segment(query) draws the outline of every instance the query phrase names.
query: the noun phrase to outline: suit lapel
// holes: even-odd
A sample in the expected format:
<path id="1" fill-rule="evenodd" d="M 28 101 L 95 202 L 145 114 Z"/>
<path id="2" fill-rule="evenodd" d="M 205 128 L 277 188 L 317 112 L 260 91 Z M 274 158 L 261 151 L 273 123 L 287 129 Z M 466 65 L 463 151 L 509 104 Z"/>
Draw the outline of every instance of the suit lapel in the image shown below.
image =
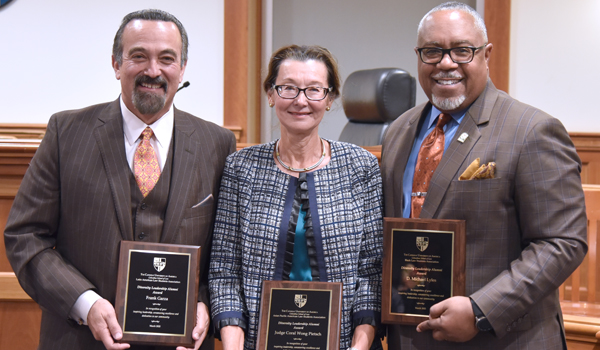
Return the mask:
<path id="1" fill-rule="evenodd" d="M 460 175 L 459 170 L 466 167 L 468 164 L 463 167 L 465 161 L 469 163 L 475 159 L 466 159 L 481 136 L 480 126 L 489 122 L 493 105 L 498 95 L 497 91 L 488 78 L 488 84 L 485 90 L 475 102 L 469 108 L 448 148 L 445 152 L 435 172 L 430 184 L 420 217 L 423 218 L 433 218 L 452 181 L 457 180 Z M 457 140 L 464 132 L 468 135 L 467 139 L 462 143 Z"/>
<path id="2" fill-rule="evenodd" d="M 197 158 L 200 154 L 199 145 L 192 137 L 196 130 L 189 120 L 175 109 L 174 114 L 175 121 L 173 139 L 173 163 L 169 196 L 163 229 L 161 236 L 161 242 L 167 243 L 174 242 L 182 219 L 186 210 L 186 204 L 189 203 L 188 196 L 192 193 L 191 186 L 193 187 Z"/>
<path id="3" fill-rule="evenodd" d="M 133 240 L 133 234 L 132 221 L 130 207 L 131 196 L 129 179 L 130 180 L 131 172 L 126 160 L 124 145 L 123 125 L 119 99 L 107 106 L 106 110 L 98 119 L 94 134 L 102 159 L 107 176 L 122 238 L 125 240 Z"/>

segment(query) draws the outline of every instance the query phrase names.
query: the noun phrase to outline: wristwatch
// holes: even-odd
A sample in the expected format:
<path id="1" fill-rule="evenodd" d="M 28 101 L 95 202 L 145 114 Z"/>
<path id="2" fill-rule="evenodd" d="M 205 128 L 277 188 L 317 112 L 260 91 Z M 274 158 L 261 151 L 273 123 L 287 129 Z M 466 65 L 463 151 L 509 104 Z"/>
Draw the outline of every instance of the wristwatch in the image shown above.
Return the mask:
<path id="1" fill-rule="evenodd" d="M 473 310 L 475 317 L 475 325 L 478 330 L 482 332 L 488 332 L 492 330 L 493 330 L 493 328 L 490 323 L 486 316 L 483 313 L 476 303 L 470 298 Z"/>

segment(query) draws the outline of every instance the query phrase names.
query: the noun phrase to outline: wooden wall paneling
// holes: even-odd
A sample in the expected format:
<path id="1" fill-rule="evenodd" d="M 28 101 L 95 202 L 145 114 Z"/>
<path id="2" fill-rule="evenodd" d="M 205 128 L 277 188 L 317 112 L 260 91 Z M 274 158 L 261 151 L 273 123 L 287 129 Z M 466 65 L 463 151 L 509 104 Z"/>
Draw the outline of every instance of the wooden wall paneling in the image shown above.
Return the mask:
<path id="1" fill-rule="evenodd" d="M 241 129 L 239 142 L 260 142 L 260 76 L 261 54 L 261 10 L 262 4 L 261 0 L 225 0 L 224 5 L 225 16 L 224 45 L 224 126 L 236 129 Z"/>
<path id="2" fill-rule="evenodd" d="M 592 200 L 595 200 L 599 202 L 594 203 L 595 207 L 587 210 L 590 215 L 588 218 L 588 247 L 589 247 L 587 256 L 588 260 L 588 265 L 586 273 L 587 279 L 586 283 L 587 287 L 587 292 L 586 301 L 592 303 L 597 303 L 600 299 L 597 294 L 598 288 L 597 281 L 597 274 L 600 269 L 599 262 L 597 258 L 598 248 L 598 236 L 600 233 L 600 191 L 596 194 L 596 198 L 588 200 L 586 198 L 586 203 L 591 203 Z"/>
<path id="3" fill-rule="evenodd" d="M 4 232 L 4 229 L 13 200 L 11 199 L 0 199 L 0 228 L 2 228 L 2 232 Z M 0 240 L 0 273 L 12 273 L 12 269 L 10 265 L 6 256 L 6 251 L 3 236 Z M 0 285 L 5 286 L 1 282 Z"/>
<path id="4" fill-rule="evenodd" d="M 38 347 L 41 317 L 41 311 L 39 307 L 21 288 L 8 262 L 4 245 L 3 237 L 0 241 L 0 349 L 16 349 L 33 350 Z M 13 140 L 0 139 L 0 226 L 3 232 L 13 200 L 30 161 L 39 145 L 40 140 L 22 140 L 15 136 Z M 27 126 L 23 128 L 19 125 L 14 128 L 4 128 L 17 132 L 19 136 L 24 134 L 29 135 Z M 45 126 L 34 125 L 34 128 L 38 128 L 42 136 L 45 131 Z"/>
<path id="5" fill-rule="evenodd" d="M 41 318 L 41 311 L 38 305 L 32 301 L 25 302 L 19 301 L 10 301 L 0 300 L 0 349 L 5 349 L 34 350 L 38 347 Z"/>
<path id="6" fill-rule="evenodd" d="M 599 268 L 597 258 L 598 240 L 600 216 L 600 185 L 584 184 L 586 211 L 588 218 L 588 254 L 581 265 L 560 288 L 561 307 L 563 311 L 567 341 L 569 350 L 578 349 L 600 349 L 600 304 L 597 297 L 598 283 L 596 276 Z"/>
<path id="7" fill-rule="evenodd" d="M 485 0 L 484 11 L 485 11 L 484 18 L 487 27 L 488 41 L 493 44 L 492 52 L 489 64 L 489 74 L 496 87 L 502 91 L 509 92 L 509 77 L 510 55 L 510 28 L 511 6 L 511 0 Z"/>
<path id="8" fill-rule="evenodd" d="M 600 337 L 600 318 L 591 317 L 587 317 L 565 314 L 563 309 L 563 314 L 568 350 L 600 350 L 600 345 L 599 341 Z"/>
<path id="9" fill-rule="evenodd" d="M 12 272 L 0 272 L 0 285 L 2 285 L 2 288 L 0 288 L 0 301 L 8 300 L 13 301 L 33 301 L 24 291 L 21 287 L 14 273 Z"/>
<path id="10" fill-rule="evenodd" d="M 262 80 L 261 74 L 262 50 L 262 0 L 249 0 L 248 47 L 248 84 L 247 88 L 248 96 L 248 104 L 247 121 L 248 133 L 247 142 L 261 143 L 261 102 Z"/>
<path id="11" fill-rule="evenodd" d="M 0 143 L 0 226 L 3 232 L 13 200 L 30 161 L 34 154 L 41 140 L 30 140 L 10 139 L 6 140 L 2 139 Z M 13 272 L 6 257 L 4 243 L 4 239 L 0 239 L 0 272 Z"/>
<path id="12" fill-rule="evenodd" d="M 581 175 L 583 184 L 600 184 L 600 133 L 570 133 L 570 136 L 576 148 L 578 154 L 582 162 L 582 170 Z"/>
<path id="13" fill-rule="evenodd" d="M 585 199 L 586 211 L 588 222 L 588 252 L 582 263 L 574 273 L 560 287 L 560 292 L 561 304 L 565 313 L 582 316 L 587 316 L 600 317 L 600 297 L 598 293 L 599 288 L 597 274 L 600 268 L 600 263 L 597 258 L 598 246 L 598 240 L 600 217 L 600 185 L 583 184 Z"/>
<path id="14" fill-rule="evenodd" d="M 240 128 L 242 129 L 239 140 L 245 143 L 247 139 L 246 120 L 248 98 L 247 93 L 248 77 L 247 73 L 248 67 L 247 59 L 248 55 L 248 0 L 224 0 L 224 7 L 225 18 L 224 39 L 224 125 Z"/>
<path id="15" fill-rule="evenodd" d="M 42 139 L 45 133 L 46 129 L 46 124 L 14 123 L 0 123 L 0 139 Z"/>

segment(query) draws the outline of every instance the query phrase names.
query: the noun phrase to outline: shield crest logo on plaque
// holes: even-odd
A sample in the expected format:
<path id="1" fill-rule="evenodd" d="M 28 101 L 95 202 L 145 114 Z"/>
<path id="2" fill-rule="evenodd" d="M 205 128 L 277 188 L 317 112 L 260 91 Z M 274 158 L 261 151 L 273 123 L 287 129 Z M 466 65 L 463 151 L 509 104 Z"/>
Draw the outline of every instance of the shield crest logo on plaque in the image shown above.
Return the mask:
<path id="1" fill-rule="evenodd" d="M 157 272 L 161 272 L 166 266 L 166 258 L 162 257 L 154 257 L 154 268 L 155 268 Z"/>
<path id="2" fill-rule="evenodd" d="M 418 249 L 422 252 L 426 250 L 428 246 L 429 242 L 429 237 L 416 237 L 416 245 Z"/>
<path id="3" fill-rule="evenodd" d="M 295 296 L 295 300 L 294 300 L 297 307 L 301 308 L 306 304 L 307 300 L 307 295 L 300 294 L 296 294 Z"/>

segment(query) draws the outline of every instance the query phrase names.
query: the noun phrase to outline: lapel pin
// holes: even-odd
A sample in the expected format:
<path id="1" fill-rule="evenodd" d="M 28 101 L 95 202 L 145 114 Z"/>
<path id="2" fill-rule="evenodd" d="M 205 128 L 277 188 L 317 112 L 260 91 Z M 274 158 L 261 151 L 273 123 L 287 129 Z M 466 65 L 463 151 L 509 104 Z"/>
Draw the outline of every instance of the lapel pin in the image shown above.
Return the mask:
<path id="1" fill-rule="evenodd" d="M 462 133 L 457 140 L 459 141 L 457 142 L 464 143 L 466 139 L 467 139 L 469 135 L 466 133 Z"/>

